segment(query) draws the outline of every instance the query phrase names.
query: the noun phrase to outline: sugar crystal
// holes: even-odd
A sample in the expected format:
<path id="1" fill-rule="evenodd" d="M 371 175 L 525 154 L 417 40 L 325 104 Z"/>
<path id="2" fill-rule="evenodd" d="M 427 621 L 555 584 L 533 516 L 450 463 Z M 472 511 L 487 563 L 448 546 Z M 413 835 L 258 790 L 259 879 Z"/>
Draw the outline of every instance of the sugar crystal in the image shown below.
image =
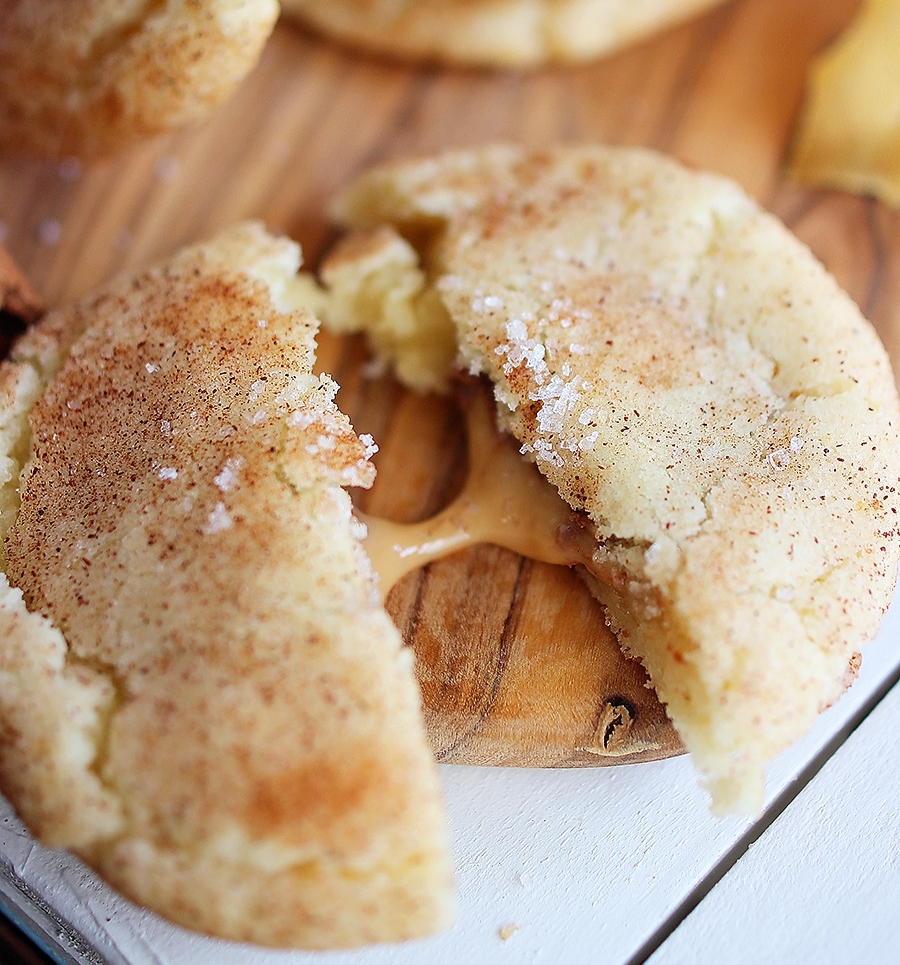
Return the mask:
<path id="1" fill-rule="evenodd" d="M 245 464 L 245 460 L 241 457 L 227 459 L 219 474 L 214 479 L 214 484 L 223 492 L 230 491 L 238 480 L 238 476 L 241 469 Z"/>
<path id="2" fill-rule="evenodd" d="M 365 448 L 365 458 L 368 460 L 378 452 L 379 448 L 371 435 L 367 433 L 363 433 L 358 438 Z"/>
<path id="3" fill-rule="evenodd" d="M 788 466 L 790 462 L 790 453 L 784 449 L 779 449 L 767 455 L 767 461 L 772 468 L 777 471 L 784 471 Z"/>
<path id="4" fill-rule="evenodd" d="M 208 534 L 212 534 L 226 530 L 233 526 L 233 522 L 223 502 L 218 502 L 208 516 L 205 532 Z"/>

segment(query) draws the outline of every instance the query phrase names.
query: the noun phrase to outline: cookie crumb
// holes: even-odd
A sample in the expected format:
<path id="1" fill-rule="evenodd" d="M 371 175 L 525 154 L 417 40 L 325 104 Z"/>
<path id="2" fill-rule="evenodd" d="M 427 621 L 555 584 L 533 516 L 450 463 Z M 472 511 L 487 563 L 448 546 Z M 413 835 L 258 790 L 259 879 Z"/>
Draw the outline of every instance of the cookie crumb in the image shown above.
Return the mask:
<path id="1" fill-rule="evenodd" d="M 520 928 L 520 926 L 516 924 L 509 924 L 502 926 L 499 930 L 499 936 L 502 941 L 508 941 Z"/>

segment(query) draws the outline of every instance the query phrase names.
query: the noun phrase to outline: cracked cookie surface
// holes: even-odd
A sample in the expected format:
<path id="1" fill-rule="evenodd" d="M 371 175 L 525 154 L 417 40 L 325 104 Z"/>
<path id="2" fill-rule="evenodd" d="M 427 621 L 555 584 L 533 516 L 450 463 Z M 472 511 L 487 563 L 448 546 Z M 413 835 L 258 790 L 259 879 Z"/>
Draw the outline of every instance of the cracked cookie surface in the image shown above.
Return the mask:
<path id="1" fill-rule="evenodd" d="M 437 774 L 422 728 L 411 657 L 384 611 L 344 486 L 372 483 L 369 440 L 359 439 L 332 400 L 337 387 L 328 377 L 312 375 L 317 321 L 291 304 L 290 288 L 300 260 L 297 247 L 244 224 L 133 279 L 120 279 L 68 309 L 50 313 L 18 343 L 0 375 L 2 398 L 4 582 L 0 611 L 0 774 L 3 790 L 44 842 L 74 849 L 126 895 L 187 926 L 234 939 L 281 946 L 338 947 L 421 935 L 446 925 L 451 911 L 451 875 Z"/>
<path id="2" fill-rule="evenodd" d="M 359 229 L 323 266 L 326 322 L 334 313 L 342 330 L 353 328 L 347 309 L 361 293 L 376 309 L 356 318 L 357 329 L 378 318 L 372 341 L 408 382 L 437 388 L 447 379 L 447 362 L 407 351 L 409 322 L 425 292 L 441 301 L 445 331 L 454 333 L 461 365 L 491 378 L 501 421 L 571 506 L 588 519 L 594 546 L 584 557 L 586 576 L 626 651 L 640 658 L 710 790 L 716 810 L 754 811 L 761 806 L 765 765 L 843 691 L 856 672 L 859 646 L 874 634 L 894 589 L 900 545 L 897 534 L 898 404 L 889 362 L 871 326 L 807 249 L 730 181 L 690 170 L 649 151 L 587 147 L 531 153 L 510 146 L 387 164 L 363 176 L 337 201 L 338 217 Z M 382 293 L 392 272 L 409 277 L 409 251 L 415 254 L 421 287 L 397 309 Z"/>

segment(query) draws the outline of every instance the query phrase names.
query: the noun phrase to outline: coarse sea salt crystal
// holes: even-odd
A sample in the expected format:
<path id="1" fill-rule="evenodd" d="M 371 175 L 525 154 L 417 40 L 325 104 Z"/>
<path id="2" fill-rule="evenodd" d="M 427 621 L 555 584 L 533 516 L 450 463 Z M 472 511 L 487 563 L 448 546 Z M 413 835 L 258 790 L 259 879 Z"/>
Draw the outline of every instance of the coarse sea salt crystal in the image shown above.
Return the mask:
<path id="1" fill-rule="evenodd" d="M 562 458 L 549 441 L 541 439 L 537 439 L 534 444 L 534 451 L 538 460 L 548 462 L 557 467 L 562 467 L 564 464 Z"/>
<path id="2" fill-rule="evenodd" d="M 237 483 L 240 471 L 246 463 L 242 457 L 228 458 L 220 471 L 214 478 L 214 484 L 223 492 L 229 491 Z"/>
<path id="3" fill-rule="evenodd" d="M 546 349 L 543 344 L 532 341 L 526 348 L 523 353 L 523 358 L 526 364 L 529 369 L 538 370 L 545 369 L 546 365 L 542 364 L 546 354 Z"/>
<path id="4" fill-rule="evenodd" d="M 297 409 L 287 418 L 288 425 L 302 429 L 307 428 L 319 419 L 319 412 Z"/>
<path id="5" fill-rule="evenodd" d="M 780 449 L 768 454 L 767 459 L 768 464 L 776 471 L 784 471 L 788 466 L 790 462 L 790 453 L 784 449 Z"/>
<path id="6" fill-rule="evenodd" d="M 173 467 L 163 467 L 159 469 L 158 476 L 160 480 L 168 481 L 177 479 L 178 475 L 177 469 Z"/>
<path id="7" fill-rule="evenodd" d="M 302 400 L 304 393 L 305 383 L 303 379 L 297 378 L 289 378 L 288 384 L 277 394 L 274 401 L 280 412 L 284 412 L 288 407 L 295 410 Z"/>
<path id="8" fill-rule="evenodd" d="M 365 448 L 365 459 L 369 459 L 376 454 L 379 450 L 378 446 L 371 435 L 367 433 L 363 433 L 358 438 Z"/>
<path id="9" fill-rule="evenodd" d="M 205 531 L 209 535 L 229 529 L 234 525 L 232 519 L 223 502 L 218 502 L 208 516 Z"/>
<path id="10" fill-rule="evenodd" d="M 522 320 L 518 319 L 513 319 L 505 325 L 507 339 L 512 343 L 524 341 L 528 338 L 528 333 L 527 328 Z"/>
<path id="11" fill-rule="evenodd" d="M 150 374 L 160 371 L 160 366 L 153 363 L 147 362 L 145 366 L 146 371 Z"/>
<path id="12" fill-rule="evenodd" d="M 804 441 L 797 436 L 791 438 L 789 446 L 791 452 L 795 453 L 800 451 L 803 447 Z"/>

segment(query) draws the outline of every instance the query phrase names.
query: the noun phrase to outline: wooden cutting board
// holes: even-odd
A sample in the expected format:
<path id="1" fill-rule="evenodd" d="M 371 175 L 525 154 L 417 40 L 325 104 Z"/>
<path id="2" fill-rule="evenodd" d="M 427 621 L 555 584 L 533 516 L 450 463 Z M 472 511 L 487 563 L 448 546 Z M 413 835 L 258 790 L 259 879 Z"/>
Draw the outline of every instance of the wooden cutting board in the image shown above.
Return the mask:
<path id="1" fill-rule="evenodd" d="M 349 51 L 285 23 L 279 24 L 258 67 L 231 101 L 202 126 L 146 144 L 93 166 L 0 157 L 0 236 L 50 305 L 73 299 L 120 269 L 136 268 L 242 218 L 255 217 L 301 241 L 308 265 L 314 266 L 335 236 L 326 214 L 330 198 L 360 170 L 385 158 L 512 139 L 533 146 L 580 141 L 649 146 L 734 178 L 791 226 L 835 274 L 877 326 L 897 369 L 900 362 L 900 214 L 869 200 L 787 184 L 780 174 L 801 100 L 808 59 L 842 31 L 859 6 L 858 0 L 733 0 L 688 24 L 596 64 L 521 74 L 411 66 Z M 572 572 L 480 545 L 407 576 L 389 595 L 388 607 L 416 654 L 426 719 L 438 759 L 457 762 L 573 766 L 651 759 L 680 752 L 680 746 L 639 665 L 622 658 L 598 608 Z M 338 401 L 360 432 L 370 432 L 379 443 L 379 479 L 373 491 L 356 496 L 361 510 L 404 522 L 423 519 L 442 508 L 462 484 L 466 469 L 465 425 L 453 400 L 415 395 L 371 371 L 364 343 L 321 335 L 319 364 L 342 384 Z"/>

